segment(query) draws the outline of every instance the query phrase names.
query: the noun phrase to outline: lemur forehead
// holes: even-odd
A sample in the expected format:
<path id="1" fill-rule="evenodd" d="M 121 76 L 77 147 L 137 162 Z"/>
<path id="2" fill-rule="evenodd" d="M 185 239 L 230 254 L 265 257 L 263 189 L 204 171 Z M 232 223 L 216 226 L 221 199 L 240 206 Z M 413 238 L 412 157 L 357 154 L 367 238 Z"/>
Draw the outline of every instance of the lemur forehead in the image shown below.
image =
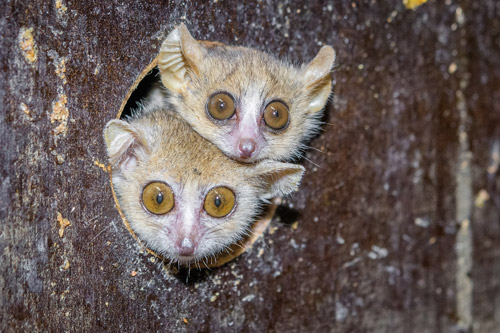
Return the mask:
<path id="1" fill-rule="evenodd" d="M 281 69 L 282 70 L 287 70 L 293 67 L 270 54 L 260 51 L 244 47 L 221 46 L 223 47 L 215 47 L 208 49 L 206 60 L 220 66 L 222 63 L 224 69 L 233 68 L 237 68 L 243 70 L 257 71 L 262 68 L 272 71 Z"/>

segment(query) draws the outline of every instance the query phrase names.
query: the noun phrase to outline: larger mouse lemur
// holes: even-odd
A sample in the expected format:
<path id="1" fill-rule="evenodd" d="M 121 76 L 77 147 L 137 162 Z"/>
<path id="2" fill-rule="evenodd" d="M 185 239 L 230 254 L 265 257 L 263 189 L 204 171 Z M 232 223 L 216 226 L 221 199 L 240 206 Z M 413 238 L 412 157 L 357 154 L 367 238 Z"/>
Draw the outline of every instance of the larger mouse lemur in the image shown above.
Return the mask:
<path id="1" fill-rule="evenodd" d="M 313 60 L 299 67 L 293 66 L 270 55 L 250 48 L 229 46 L 220 43 L 195 41 L 185 26 L 181 24 L 170 33 L 162 44 L 158 60 L 162 82 L 171 94 L 169 100 L 177 113 L 191 125 L 193 129 L 206 139 L 213 143 L 229 157 L 245 162 L 253 162 L 264 159 L 281 160 L 290 160 L 300 156 L 306 147 L 305 142 L 318 131 L 322 112 L 330 94 L 332 86 L 330 74 L 335 58 L 335 51 L 329 46 L 323 46 Z"/>
<path id="2" fill-rule="evenodd" d="M 214 145 L 193 131 L 189 125 L 174 113 L 160 107 L 153 110 L 145 110 L 126 120 L 112 120 L 107 123 L 104 134 L 108 154 L 112 169 L 112 180 L 119 203 L 133 231 L 152 250 L 166 259 L 186 264 L 198 262 L 206 263 L 205 259 L 225 251 L 248 232 L 263 202 L 272 197 L 286 195 L 296 190 L 304 172 L 303 166 L 275 161 L 265 161 L 255 164 L 240 163 L 227 157 Z"/>

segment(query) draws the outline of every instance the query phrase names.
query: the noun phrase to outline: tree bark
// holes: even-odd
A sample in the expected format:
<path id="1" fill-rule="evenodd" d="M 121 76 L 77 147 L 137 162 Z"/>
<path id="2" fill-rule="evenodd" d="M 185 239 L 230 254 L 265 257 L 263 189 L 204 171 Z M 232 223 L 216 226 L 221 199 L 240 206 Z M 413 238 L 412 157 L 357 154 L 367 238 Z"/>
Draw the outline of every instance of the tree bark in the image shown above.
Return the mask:
<path id="1" fill-rule="evenodd" d="M 412 1 L 386 1 L 206 2 L 32 1 L 0 2 L 0 156 L 1 162 L 0 209 L 0 331 L 175 331 L 277 331 L 394 332 L 493 331 L 500 326 L 500 182 L 497 170 L 500 158 L 500 9 L 496 1 L 427 1 L 411 10 Z M 298 63 L 310 60 L 324 43 L 337 50 L 334 97 L 327 106 L 323 133 L 314 140 L 303 164 L 308 169 L 299 192 L 286 201 L 266 232 L 247 253 L 222 267 L 202 271 L 174 274 L 139 246 L 124 226 L 112 200 L 102 130 L 105 123 L 116 116 L 130 86 L 157 54 L 162 40 L 174 26 L 184 21 L 195 38 L 252 47 Z"/>

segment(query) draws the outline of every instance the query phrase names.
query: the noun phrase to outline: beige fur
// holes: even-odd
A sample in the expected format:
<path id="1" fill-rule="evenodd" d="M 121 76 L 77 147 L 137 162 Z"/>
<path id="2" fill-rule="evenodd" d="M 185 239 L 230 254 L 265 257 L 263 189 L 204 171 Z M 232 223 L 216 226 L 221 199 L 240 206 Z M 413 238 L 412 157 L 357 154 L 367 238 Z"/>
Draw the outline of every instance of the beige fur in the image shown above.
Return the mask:
<path id="1" fill-rule="evenodd" d="M 224 250 L 248 232 L 262 201 L 273 197 L 290 193 L 296 190 L 304 171 L 302 166 L 282 162 L 266 161 L 256 164 L 243 164 L 228 158 L 214 145 L 204 139 L 191 129 L 189 125 L 166 109 L 142 111 L 127 122 L 122 120 L 111 120 L 106 126 L 104 133 L 109 158 L 112 165 L 113 181 L 120 205 L 135 233 L 154 251 L 171 260 L 185 263 L 200 261 Z M 173 210 L 164 215 L 155 215 L 148 212 L 142 205 L 141 197 L 143 188 L 152 181 L 161 181 L 167 183 L 174 192 L 175 203 Z M 221 218 L 210 217 L 203 209 L 204 198 L 208 191 L 215 186 L 226 186 L 236 194 L 236 207 L 228 216 Z M 188 234 L 197 245 L 193 257 L 179 257 L 175 241 Z"/>
<path id="2" fill-rule="evenodd" d="M 241 160 L 235 150 L 237 145 L 232 142 L 237 122 L 240 116 L 238 112 L 247 108 L 258 108 L 262 113 L 268 102 L 277 99 L 285 102 L 289 107 L 290 120 L 287 128 L 282 131 L 271 131 L 261 120 L 259 127 L 258 153 L 246 162 L 252 162 L 265 159 L 280 160 L 289 160 L 300 156 L 305 147 L 305 142 L 319 130 L 321 112 L 329 97 L 332 85 L 330 75 L 336 53 L 330 46 L 324 46 L 313 60 L 299 68 L 279 60 L 268 54 L 248 48 L 228 46 L 218 43 L 197 42 L 193 39 L 184 25 L 180 25 L 170 33 L 161 48 L 159 58 L 159 67 L 163 83 L 172 93 L 170 101 L 178 114 L 190 124 L 195 131 L 214 144 L 228 156 Z M 209 97 L 217 91 L 228 92 L 236 98 L 237 114 L 233 119 L 222 121 L 215 121 L 206 115 L 206 104 Z M 243 96 L 250 93 L 261 97 L 254 105 L 241 105 Z"/>

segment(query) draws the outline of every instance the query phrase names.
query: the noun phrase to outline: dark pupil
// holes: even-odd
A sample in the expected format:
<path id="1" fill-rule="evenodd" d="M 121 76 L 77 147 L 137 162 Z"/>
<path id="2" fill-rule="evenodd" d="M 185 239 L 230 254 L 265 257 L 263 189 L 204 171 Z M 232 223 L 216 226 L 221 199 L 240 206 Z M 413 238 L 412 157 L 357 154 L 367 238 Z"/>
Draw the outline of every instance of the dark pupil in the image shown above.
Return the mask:
<path id="1" fill-rule="evenodd" d="M 274 108 L 271 109 L 273 109 L 272 116 L 275 118 L 279 118 L 280 115 L 278 110 Z"/>
<path id="2" fill-rule="evenodd" d="M 226 107 L 226 103 L 221 99 L 219 99 L 218 102 L 217 107 L 218 111 L 223 111 Z"/>
<path id="3" fill-rule="evenodd" d="M 156 197 L 156 201 L 158 205 L 162 203 L 164 199 L 163 197 L 163 193 L 161 192 L 159 193 L 158 193 Z"/>
<path id="4" fill-rule="evenodd" d="M 214 200 L 214 203 L 217 208 L 219 208 L 220 207 L 222 202 L 221 203 L 221 199 L 219 195 L 217 195 Z"/>

